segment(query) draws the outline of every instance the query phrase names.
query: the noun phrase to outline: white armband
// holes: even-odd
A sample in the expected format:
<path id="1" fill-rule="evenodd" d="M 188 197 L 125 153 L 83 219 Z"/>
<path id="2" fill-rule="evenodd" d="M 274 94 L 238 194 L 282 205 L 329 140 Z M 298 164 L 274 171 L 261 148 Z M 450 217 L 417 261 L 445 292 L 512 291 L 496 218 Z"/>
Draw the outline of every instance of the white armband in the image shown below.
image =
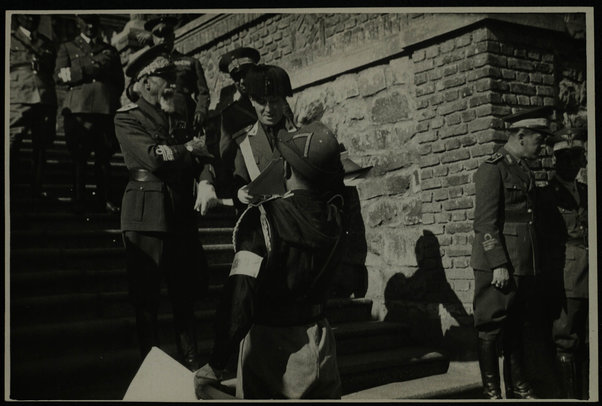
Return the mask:
<path id="1" fill-rule="evenodd" d="M 263 259 L 264 258 L 254 253 L 249 251 L 241 250 L 235 254 L 232 264 L 231 270 L 229 276 L 238 275 L 244 275 L 252 277 L 257 278 Z"/>

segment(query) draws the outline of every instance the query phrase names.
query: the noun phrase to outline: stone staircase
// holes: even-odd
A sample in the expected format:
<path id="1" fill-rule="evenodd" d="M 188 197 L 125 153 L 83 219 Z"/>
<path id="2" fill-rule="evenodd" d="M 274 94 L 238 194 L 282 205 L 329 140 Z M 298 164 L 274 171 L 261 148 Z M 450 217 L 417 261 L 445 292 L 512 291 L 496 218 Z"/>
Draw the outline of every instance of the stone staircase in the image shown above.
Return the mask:
<path id="1" fill-rule="evenodd" d="M 121 399 L 141 362 L 137 346 L 133 308 L 128 301 L 124 252 L 119 227 L 119 216 L 100 213 L 75 214 L 70 212 L 70 160 L 60 135 L 48 154 L 45 189 L 53 198 L 43 202 L 29 198 L 25 174 L 15 176 L 11 196 L 10 257 L 10 398 L 24 400 L 70 400 L 77 399 L 104 400 Z M 327 313 L 335 332 L 344 393 L 350 393 L 389 383 L 444 373 L 449 365 L 448 359 L 440 353 L 412 342 L 407 327 L 401 324 L 371 320 L 371 300 L 338 298 L 328 301 Z M 200 351 L 204 359 L 208 358 L 212 343 L 215 308 L 233 256 L 231 237 L 234 220 L 232 211 L 221 208 L 199 221 L 200 238 L 210 265 L 210 286 L 206 296 L 198 298 L 195 308 Z M 171 356 L 176 356 L 170 308 L 164 288 L 159 318 L 161 346 Z M 113 175 L 117 194 L 122 191 L 127 180 L 127 173 L 121 155 L 117 154 L 113 161 Z M 27 144 L 22 153 L 22 170 L 27 171 Z M 89 163 L 89 181 L 93 180 L 93 165 Z M 94 191 L 93 185 L 87 185 L 90 200 Z"/>

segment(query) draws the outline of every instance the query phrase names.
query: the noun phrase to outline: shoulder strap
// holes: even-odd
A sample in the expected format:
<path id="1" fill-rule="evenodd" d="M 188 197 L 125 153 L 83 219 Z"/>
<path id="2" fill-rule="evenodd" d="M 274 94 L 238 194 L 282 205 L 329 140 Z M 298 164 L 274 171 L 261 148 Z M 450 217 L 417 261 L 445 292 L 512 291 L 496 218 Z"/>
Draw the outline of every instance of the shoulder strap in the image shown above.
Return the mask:
<path id="1" fill-rule="evenodd" d="M 248 136 L 245 136 L 243 140 L 241 141 L 239 145 L 245 164 L 247 170 L 249 174 L 251 181 L 258 177 L 261 172 L 255 160 Z"/>

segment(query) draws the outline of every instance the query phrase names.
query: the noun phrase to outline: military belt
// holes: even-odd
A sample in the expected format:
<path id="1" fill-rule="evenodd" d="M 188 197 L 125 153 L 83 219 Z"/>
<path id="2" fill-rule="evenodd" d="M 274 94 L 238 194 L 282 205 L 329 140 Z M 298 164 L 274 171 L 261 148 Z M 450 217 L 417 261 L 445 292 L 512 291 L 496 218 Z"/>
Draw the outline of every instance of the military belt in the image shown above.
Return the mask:
<path id="1" fill-rule="evenodd" d="M 257 311 L 255 318 L 255 323 L 261 325 L 274 326 L 278 327 L 297 326 L 312 323 L 324 317 L 324 306 L 319 304 L 312 305 L 294 304 L 295 305 L 274 306 L 271 308 L 263 308 Z"/>
<path id="2" fill-rule="evenodd" d="M 164 181 L 153 174 L 153 173 L 145 169 L 139 168 L 134 169 L 129 169 L 129 179 L 134 181 L 147 182 L 160 182 Z"/>

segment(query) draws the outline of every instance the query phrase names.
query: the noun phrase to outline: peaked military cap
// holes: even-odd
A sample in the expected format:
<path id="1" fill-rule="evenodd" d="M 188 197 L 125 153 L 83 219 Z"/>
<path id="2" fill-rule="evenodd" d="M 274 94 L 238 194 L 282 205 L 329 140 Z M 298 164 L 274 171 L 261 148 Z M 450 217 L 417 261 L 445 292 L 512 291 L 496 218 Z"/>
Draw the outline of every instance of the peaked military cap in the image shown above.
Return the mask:
<path id="1" fill-rule="evenodd" d="M 286 97 L 292 96 L 292 88 L 288 74 L 284 69 L 274 65 L 252 65 L 245 78 L 245 85 L 248 95 L 254 98 L 261 98 L 273 96 Z"/>
<path id="2" fill-rule="evenodd" d="M 550 118 L 553 112 L 553 108 L 550 106 L 544 106 L 520 111 L 502 118 L 507 124 L 507 129 L 515 129 L 524 128 L 540 132 L 546 134 L 551 134 L 550 125 Z"/>
<path id="3" fill-rule="evenodd" d="M 82 20 L 83 21 L 87 24 L 92 24 L 99 25 L 100 23 L 100 17 L 96 14 L 76 14 L 77 18 Z"/>
<path id="4" fill-rule="evenodd" d="M 168 52 L 163 44 L 162 44 L 151 47 L 148 47 L 130 62 L 126 68 L 125 72 L 127 76 L 132 78 L 133 80 L 137 80 L 146 75 L 161 76 L 168 75 L 173 72 L 173 65 L 169 60 Z"/>
<path id="5" fill-rule="evenodd" d="M 226 73 L 231 73 L 235 70 L 245 65 L 251 64 L 254 65 L 258 63 L 260 59 L 260 53 L 256 49 L 248 47 L 239 47 L 222 55 L 219 62 L 219 71 Z"/>
<path id="6" fill-rule="evenodd" d="M 555 132 L 552 136 L 547 139 L 547 143 L 553 147 L 553 151 L 557 151 L 565 149 L 580 148 L 585 149 L 585 144 L 587 140 L 587 132 L 586 128 L 568 128 L 566 127 L 562 129 Z"/>
<path id="7" fill-rule="evenodd" d="M 162 23 L 172 28 L 176 25 L 177 21 L 177 18 L 173 16 L 165 15 L 161 15 L 163 16 L 158 16 L 153 18 L 149 20 L 144 24 L 144 28 L 146 31 L 150 31 L 152 32 L 155 27 L 156 26 L 161 23 Z"/>
<path id="8" fill-rule="evenodd" d="M 296 131 L 290 132 L 285 129 L 279 130 L 277 147 L 284 159 L 299 173 L 312 182 L 324 184 L 343 180 L 344 170 L 340 158 L 340 146 L 333 132 L 318 120 L 300 128 Z"/>

